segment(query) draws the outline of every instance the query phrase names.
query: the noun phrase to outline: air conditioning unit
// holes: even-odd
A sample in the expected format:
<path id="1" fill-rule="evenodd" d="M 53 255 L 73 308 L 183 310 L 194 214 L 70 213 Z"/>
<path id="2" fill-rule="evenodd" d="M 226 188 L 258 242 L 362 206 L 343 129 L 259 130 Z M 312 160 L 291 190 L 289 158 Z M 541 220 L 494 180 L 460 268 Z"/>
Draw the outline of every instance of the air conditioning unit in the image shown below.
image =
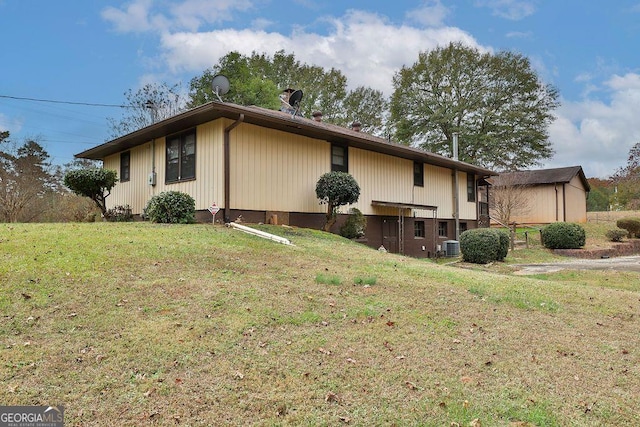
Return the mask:
<path id="1" fill-rule="evenodd" d="M 446 257 L 455 257 L 459 256 L 460 252 L 460 248 L 459 241 L 453 240 L 448 240 L 443 242 L 443 249 Z"/>

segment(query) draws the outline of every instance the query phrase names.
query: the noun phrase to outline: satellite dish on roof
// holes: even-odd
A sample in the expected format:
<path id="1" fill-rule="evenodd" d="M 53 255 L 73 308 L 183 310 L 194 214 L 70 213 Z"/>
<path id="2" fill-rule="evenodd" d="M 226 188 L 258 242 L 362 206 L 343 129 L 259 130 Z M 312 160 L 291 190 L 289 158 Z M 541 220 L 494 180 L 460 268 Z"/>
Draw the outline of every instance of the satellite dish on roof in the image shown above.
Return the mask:
<path id="1" fill-rule="evenodd" d="M 293 108 L 293 116 L 299 115 L 300 105 L 300 101 L 302 100 L 303 94 L 302 90 L 295 90 L 289 97 L 288 105 Z"/>
<path id="2" fill-rule="evenodd" d="M 220 95 L 223 95 L 229 92 L 230 86 L 229 79 L 225 76 L 220 74 L 213 77 L 211 84 L 213 91 L 217 97 L 220 102 L 223 102 Z"/>

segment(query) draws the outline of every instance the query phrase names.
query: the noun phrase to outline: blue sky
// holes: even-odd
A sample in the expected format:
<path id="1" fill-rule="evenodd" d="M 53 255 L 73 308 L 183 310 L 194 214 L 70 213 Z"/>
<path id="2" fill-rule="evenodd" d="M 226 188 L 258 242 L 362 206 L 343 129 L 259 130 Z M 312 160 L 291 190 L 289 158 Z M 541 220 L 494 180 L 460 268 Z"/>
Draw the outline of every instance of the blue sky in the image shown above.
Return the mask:
<path id="1" fill-rule="evenodd" d="M 425 1 L 383 0 L 160 0 L 100 1 L 0 0 L 0 36 L 2 40 L 0 79 L 0 130 L 9 130 L 14 141 L 36 137 L 59 165 L 71 161 L 74 154 L 104 142 L 109 136 L 108 117 L 119 118 L 123 112 L 119 108 L 39 102 L 11 98 L 32 98 L 84 103 L 118 105 L 125 102 L 124 92 L 151 82 L 181 83 L 186 91 L 189 80 L 218 62 L 219 58 L 233 49 L 249 55 L 253 50 L 271 55 L 281 49 L 305 63 L 342 70 L 352 87 L 366 85 L 390 94 L 393 74 L 403 65 L 413 65 L 419 53 L 458 40 L 485 51 L 513 50 L 528 56 L 541 78 L 559 89 L 562 104 L 550 129 L 550 139 L 556 155 L 542 167 L 583 166 L 587 177 L 606 177 L 625 164 L 630 148 L 640 141 L 640 67 L 637 50 L 640 43 L 640 0 L 429 0 Z"/>

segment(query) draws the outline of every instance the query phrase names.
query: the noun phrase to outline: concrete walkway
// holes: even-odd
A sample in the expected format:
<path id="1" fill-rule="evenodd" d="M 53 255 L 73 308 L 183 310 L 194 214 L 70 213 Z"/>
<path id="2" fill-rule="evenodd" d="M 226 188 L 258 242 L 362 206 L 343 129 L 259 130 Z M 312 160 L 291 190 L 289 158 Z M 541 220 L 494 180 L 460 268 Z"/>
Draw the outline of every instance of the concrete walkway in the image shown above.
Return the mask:
<path id="1" fill-rule="evenodd" d="M 514 265 L 518 270 L 513 274 L 522 275 L 526 275 L 557 272 L 563 270 L 610 270 L 625 271 L 640 272 L 640 256 L 626 256 L 603 259 L 574 259 L 566 262 L 535 264 L 522 264 Z"/>

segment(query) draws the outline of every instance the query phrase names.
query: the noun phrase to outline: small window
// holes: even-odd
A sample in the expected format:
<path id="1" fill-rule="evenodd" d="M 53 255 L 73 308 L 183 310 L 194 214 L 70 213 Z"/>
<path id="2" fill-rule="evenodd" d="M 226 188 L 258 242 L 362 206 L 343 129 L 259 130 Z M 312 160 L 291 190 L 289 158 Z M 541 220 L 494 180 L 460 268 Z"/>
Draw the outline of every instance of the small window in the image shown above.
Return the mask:
<path id="1" fill-rule="evenodd" d="M 448 226 L 447 222 L 441 221 L 439 222 L 438 223 L 438 236 L 441 237 L 447 237 L 448 233 Z"/>
<path id="2" fill-rule="evenodd" d="M 459 227 L 460 233 L 467 231 L 468 227 L 467 222 L 460 222 Z"/>
<path id="3" fill-rule="evenodd" d="M 473 174 L 467 173 L 467 198 L 468 202 L 475 202 L 476 200 L 476 194 L 475 175 Z"/>
<path id="4" fill-rule="evenodd" d="M 127 151 L 120 154 L 120 182 L 126 182 L 130 180 L 130 153 L 131 152 Z"/>
<path id="5" fill-rule="evenodd" d="M 414 162 L 414 186 L 423 187 L 424 185 L 424 164 L 420 162 Z"/>
<path id="6" fill-rule="evenodd" d="M 331 150 L 331 171 L 337 171 L 348 172 L 348 148 L 344 146 L 336 145 L 332 145 Z"/>
<path id="7" fill-rule="evenodd" d="M 195 129 L 181 134 L 171 136 L 167 138 L 166 149 L 166 176 L 165 181 L 168 183 L 195 179 L 196 137 Z"/>
<path id="8" fill-rule="evenodd" d="M 425 236 L 425 222 L 423 221 L 415 221 L 414 224 L 414 237 L 417 238 L 424 238 Z"/>

